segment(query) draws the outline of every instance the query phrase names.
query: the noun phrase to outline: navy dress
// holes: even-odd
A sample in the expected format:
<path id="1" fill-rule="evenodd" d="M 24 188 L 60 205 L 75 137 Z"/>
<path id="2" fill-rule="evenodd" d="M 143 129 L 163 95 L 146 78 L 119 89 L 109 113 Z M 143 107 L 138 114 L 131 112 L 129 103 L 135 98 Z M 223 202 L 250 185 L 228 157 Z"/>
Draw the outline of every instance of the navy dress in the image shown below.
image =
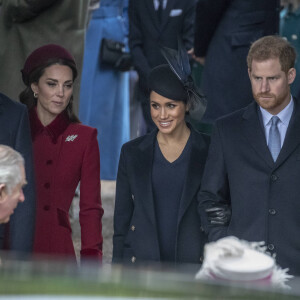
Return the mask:
<path id="1" fill-rule="evenodd" d="M 156 217 L 161 261 L 175 262 L 176 237 L 177 231 L 178 216 L 180 204 L 180 200 L 182 195 L 191 149 L 191 139 L 190 137 L 182 153 L 174 162 L 170 163 L 163 155 L 157 141 L 156 142 L 154 150 L 154 156 L 152 174 L 152 178 L 154 202 Z"/>

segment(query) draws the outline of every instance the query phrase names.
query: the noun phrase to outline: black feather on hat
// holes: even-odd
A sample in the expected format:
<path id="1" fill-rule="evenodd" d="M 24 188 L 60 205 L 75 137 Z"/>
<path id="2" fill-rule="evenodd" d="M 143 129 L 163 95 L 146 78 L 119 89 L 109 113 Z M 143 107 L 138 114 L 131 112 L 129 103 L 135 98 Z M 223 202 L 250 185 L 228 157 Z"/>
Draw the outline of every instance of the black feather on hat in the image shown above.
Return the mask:
<path id="1" fill-rule="evenodd" d="M 195 84 L 191 75 L 191 71 L 188 53 L 183 45 L 182 41 L 178 38 L 178 51 L 170 48 L 164 47 L 160 50 L 167 61 L 170 68 L 175 76 L 176 74 L 177 79 L 181 84 L 182 89 L 184 89 L 187 99 L 188 100 L 182 99 L 182 100 L 190 104 L 190 113 L 192 114 L 197 111 L 197 118 L 201 118 L 206 110 L 207 102 L 205 97 Z M 175 100 L 177 98 L 172 98 Z M 163 82 L 160 83 L 163 84 Z M 174 90 L 174 84 L 173 87 Z"/>

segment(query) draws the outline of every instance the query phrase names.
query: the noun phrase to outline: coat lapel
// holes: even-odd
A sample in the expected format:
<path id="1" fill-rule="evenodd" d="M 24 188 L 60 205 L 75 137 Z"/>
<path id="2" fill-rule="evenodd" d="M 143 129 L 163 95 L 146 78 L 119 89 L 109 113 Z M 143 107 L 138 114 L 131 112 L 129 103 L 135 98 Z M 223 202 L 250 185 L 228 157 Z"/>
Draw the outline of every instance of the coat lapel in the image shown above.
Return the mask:
<path id="1" fill-rule="evenodd" d="M 288 157 L 295 149 L 300 143 L 300 102 L 295 99 L 294 104 L 295 104 L 294 108 L 294 111 L 289 124 L 283 146 L 276 161 L 275 166 L 276 167 L 280 166 Z"/>
<path id="2" fill-rule="evenodd" d="M 141 200 L 143 203 L 144 208 L 150 219 L 155 229 L 156 227 L 156 223 L 154 203 L 152 185 L 152 180 L 151 175 L 152 177 L 153 154 L 154 144 L 157 132 L 157 130 L 154 130 L 143 140 L 139 146 L 140 153 L 139 154 L 140 156 L 137 161 L 139 165 L 137 169 L 139 170 L 137 177 L 139 181 L 139 189 L 142 195 Z"/>
<path id="3" fill-rule="evenodd" d="M 246 109 L 243 115 L 242 128 L 242 132 L 245 136 L 258 155 L 272 168 L 274 167 L 274 162 L 266 142 L 266 140 L 262 125 L 259 116 L 258 108 L 255 102 L 252 102 Z"/>
<path id="4" fill-rule="evenodd" d="M 147 6 L 148 6 L 148 10 L 147 10 L 149 14 L 151 19 L 152 19 L 154 26 L 159 32 L 160 30 L 160 26 L 158 18 L 157 12 L 155 11 L 154 4 L 153 0 L 147 0 L 145 1 Z"/>
<path id="5" fill-rule="evenodd" d="M 188 165 L 187 172 L 183 189 L 182 197 L 181 198 L 179 211 L 178 218 L 178 224 L 179 224 L 185 212 L 188 208 L 200 186 L 202 175 L 204 168 L 207 155 L 207 143 L 201 136 L 196 134 L 192 128 L 191 130 L 192 146 L 191 153 Z"/>
<path id="6" fill-rule="evenodd" d="M 167 5 L 165 9 L 163 10 L 162 15 L 162 23 L 160 25 L 160 29 L 162 32 L 164 28 L 168 22 L 170 17 L 170 13 L 174 6 L 175 0 L 168 0 L 167 3 Z"/>

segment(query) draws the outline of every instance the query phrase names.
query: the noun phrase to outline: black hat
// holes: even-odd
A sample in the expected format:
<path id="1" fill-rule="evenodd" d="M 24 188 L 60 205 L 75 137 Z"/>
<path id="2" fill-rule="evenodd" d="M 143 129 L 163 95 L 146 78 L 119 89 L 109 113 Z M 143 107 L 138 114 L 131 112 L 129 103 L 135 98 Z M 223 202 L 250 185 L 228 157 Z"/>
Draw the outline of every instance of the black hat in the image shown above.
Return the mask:
<path id="1" fill-rule="evenodd" d="M 187 51 L 183 45 L 182 41 L 178 38 L 178 51 L 165 47 L 161 48 L 161 51 L 166 60 L 169 65 L 160 65 L 152 70 L 149 77 L 149 88 L 163 96 L 175 100 L 180 100 L 190 105 L 189 106 L 191 114 L 195 113 L 198 115 L 198 119 L 202 117 L 206 109 L 207 101 L 205 97 L 195 84 L 191 75 L 191 71 L 189 57 Z"/>
<path id="2" fill-rule="evenodd" d="M 188 93 L 185 88 L 183 84 L 173 72 L 168 64 L 164 64 L 156 67 L 151 70 L 148 80 L 148 86 L 150 91 L 154 91 L 162 96 L 173 100 L 187 102 L 188 98 Z"/>

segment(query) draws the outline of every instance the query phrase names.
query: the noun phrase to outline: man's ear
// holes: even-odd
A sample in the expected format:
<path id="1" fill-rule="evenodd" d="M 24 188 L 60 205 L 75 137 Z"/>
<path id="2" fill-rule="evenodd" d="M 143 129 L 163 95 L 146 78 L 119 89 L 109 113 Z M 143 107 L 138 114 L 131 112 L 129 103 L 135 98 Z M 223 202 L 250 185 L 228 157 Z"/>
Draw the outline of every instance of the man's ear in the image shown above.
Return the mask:
<path id="1" fill-rule="evenodd" d="M 5 197 L 4 197 L 6 194 L 5 190 L 6 186 L 6 185 L 2 183 L 1 185 L 0 183 L 0 202 L 4 202 L 3 201 Z"/>
<path id="2" fill-rule="evenodd" d="M 290 68 L 287 75 L 288 77 L 288 84 L 292 84 L 294 82 L 296 75 L 296 69 L 294 68 Z"/>

